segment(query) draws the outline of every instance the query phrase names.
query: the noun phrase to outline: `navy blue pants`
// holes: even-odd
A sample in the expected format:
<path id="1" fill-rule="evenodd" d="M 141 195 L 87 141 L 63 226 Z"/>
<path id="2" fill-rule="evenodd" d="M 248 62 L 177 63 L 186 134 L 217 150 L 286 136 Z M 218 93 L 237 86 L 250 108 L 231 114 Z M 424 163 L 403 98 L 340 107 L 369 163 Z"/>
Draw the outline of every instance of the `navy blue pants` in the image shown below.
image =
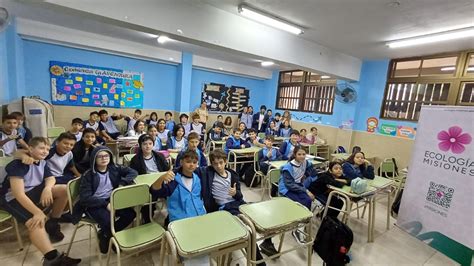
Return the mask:
<path id="1" fill-rule="evenodd" d="M 305 192 L 299 192 L 289 191 L 284 195 L 288 198 L 289 198 L 294 201 L 298 202 L 309 209 L 310 211 L 311 209 L 311 205 L 312 201 L 308 194 Z"/>
<path id="2" fill-rule="evenodd" d="M 101 229 L 102 233 L 106 235 L 111 236 L 111 221 L 110 214 L 109 210 L 105 207 L 99 207 L 97 208 L 87 208 L 86 212 L 94 221 L 98 223 Z M 116 218 L 115 225 L 115 231 L 117 232 L 122 230 L 132 223 L 136 215 L 134 210 L 131 208 L 127 208 L 125 209 L 117 210 L 115 215 L 117 219 Z"/>

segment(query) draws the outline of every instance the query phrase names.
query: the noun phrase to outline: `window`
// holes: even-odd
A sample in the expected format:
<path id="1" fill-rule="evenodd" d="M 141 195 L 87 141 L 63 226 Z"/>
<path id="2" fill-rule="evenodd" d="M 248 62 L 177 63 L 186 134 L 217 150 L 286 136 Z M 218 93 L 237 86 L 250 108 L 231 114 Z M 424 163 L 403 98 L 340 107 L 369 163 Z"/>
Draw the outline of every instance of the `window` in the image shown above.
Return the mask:
<path id="1" fill-rule="evenodd" d="M 328 114 L 332 114 L 333 110 L 336 81 L 327 76 L 316 73 L 297 70 L 280 72 L 280 77 L 276 105 L 278 109 L 283 109 L 299 111 L 321 113 Z"/>
<path id="2" fill-rule="evenodd" d="M 398 120 L 417 121 L 419 116 L 422 105 L 474 105 L 474 53 L 470 52 L 460 52 L 455 54 L 432 56 L 419 58 L 391 60 L 388 76 L 381 112 L 381 118 Z"/>

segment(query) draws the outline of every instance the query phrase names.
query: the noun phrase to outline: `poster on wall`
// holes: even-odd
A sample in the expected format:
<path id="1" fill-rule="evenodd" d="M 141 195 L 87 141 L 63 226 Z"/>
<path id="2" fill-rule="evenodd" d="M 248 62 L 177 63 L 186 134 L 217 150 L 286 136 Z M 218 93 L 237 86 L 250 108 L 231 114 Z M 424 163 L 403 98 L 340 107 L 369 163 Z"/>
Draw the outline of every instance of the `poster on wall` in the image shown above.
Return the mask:
<path id="1" fill-rule="evenodd" d="M 379 129 L 379 133 L 383 135 L 394 136 L 396 136 L 397 130 L 397 126 L 393 124 L 384 124 L 386 123 L 382 124 L 381 125 Z"/>
<path id="2" fill-rule="evenodd" d="M 416 128 L 405 126 L 398 126 L 397 129 L 397 136 L 400 137 L 405 138 L 414 139 L 416 134 Z"/>
<path id="3" fill-rule="evenodd" d="M 422 106 L 414 150 L 403 195 L 397 223 L 400 227 L 462 265 L 471 265 L 474 245 L 474 214 L 473 210 L 474 198 L 474 145 L 473 141 L 474 131 L 473 116 L 474 118 L 474 107 L 460 107 Z"/>
<path id="4" fill-rule="evenodd" d="M 206 102 L 209 111 L 222 112 L 241 112 L 244 106 L 248 106 L 250 98 L 249 92 L 246 88 L 234 86 L 228 87 L 222 84 L 211 83 L 209 84 L 205 84 L 202 93 L 202 100 Z"/>
<path id="5" fill-rule="evenodd" d="M 87 106 L 121 108 L 143 108 L 143 95 L 144 85 L 143 81 L 144 75 L 141 73 L 109 68 L 54 61 L 50 61 L 49 71 L 50 75 L 52 94 L 52 103 L 58 105 Z"/>

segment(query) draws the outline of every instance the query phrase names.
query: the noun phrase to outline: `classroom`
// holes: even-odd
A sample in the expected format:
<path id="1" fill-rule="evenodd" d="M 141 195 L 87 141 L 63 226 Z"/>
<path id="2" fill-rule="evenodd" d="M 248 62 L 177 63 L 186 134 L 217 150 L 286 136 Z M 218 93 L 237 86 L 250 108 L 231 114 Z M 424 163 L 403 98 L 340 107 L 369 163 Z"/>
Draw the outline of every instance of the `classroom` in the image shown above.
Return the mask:
<path id="1" fill-rule="evenodd" d="M 0 0 L 0 260 L 6 265 L 418 265 L 474 265 L 474 193 L 474 2 L 470 0 L 443 1 L 439 0 L 294 1 L 256 0 L 170 0 L 36 1 Z"/>

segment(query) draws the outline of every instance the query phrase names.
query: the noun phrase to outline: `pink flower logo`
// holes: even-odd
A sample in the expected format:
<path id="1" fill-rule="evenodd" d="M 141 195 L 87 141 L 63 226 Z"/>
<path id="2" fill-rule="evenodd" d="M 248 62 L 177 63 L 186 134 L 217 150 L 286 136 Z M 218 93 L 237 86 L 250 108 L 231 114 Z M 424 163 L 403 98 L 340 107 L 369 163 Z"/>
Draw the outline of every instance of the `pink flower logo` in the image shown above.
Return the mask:
<path id="1" fill-rule="evenodd" d="M 453 126 L 448 129 L 448 132 L 444 130 L 439 132 L 437 136 L 438 140 L 440 141 L 438 145 L 439 149 L 443 151 L 448 151 L 451 149 L 452 153 L 458 154 L 463 153 L 465 149 L 464 145 L 470 144 L 472 140 L 470 134 L 466 133 L 462 133 L 462 129 L 458 126 Z"/>

